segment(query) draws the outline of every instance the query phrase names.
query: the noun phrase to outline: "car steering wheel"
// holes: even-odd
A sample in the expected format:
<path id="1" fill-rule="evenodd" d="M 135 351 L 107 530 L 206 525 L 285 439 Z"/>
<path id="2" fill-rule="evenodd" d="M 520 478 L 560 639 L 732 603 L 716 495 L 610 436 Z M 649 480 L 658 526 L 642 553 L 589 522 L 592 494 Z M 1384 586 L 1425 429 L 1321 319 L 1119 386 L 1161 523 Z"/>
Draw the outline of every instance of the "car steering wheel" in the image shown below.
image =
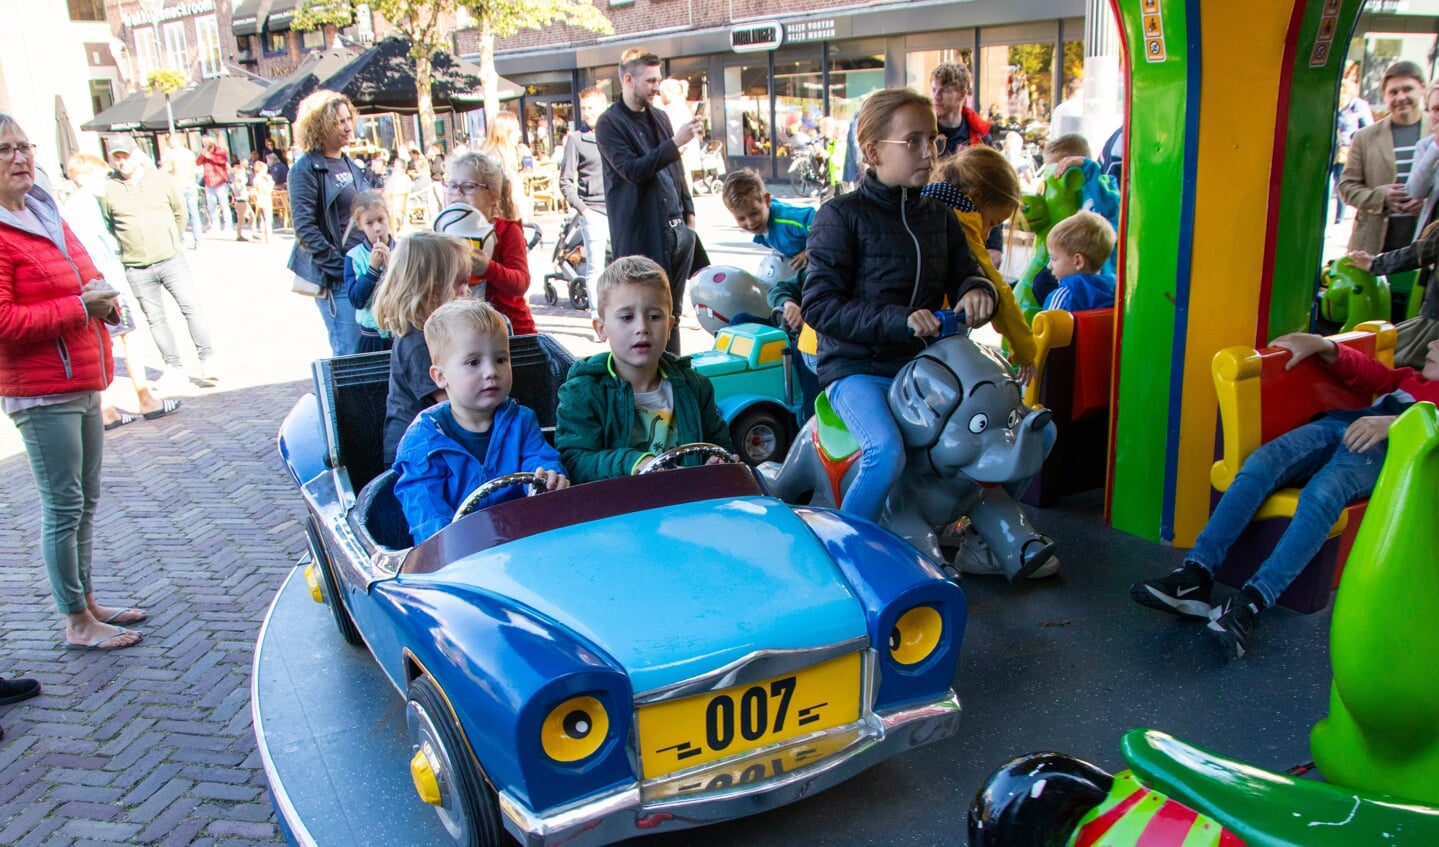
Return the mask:
<path id="1" fill-rule="evenodd" d="M 452 523 L 472 513 L 485 498 L 504 488 L 516 485 L 530 485 L 539 490 L 548 490 L 547 485 L 534 473 L 511 473 L 490 480 L 480 485 L 464 498 L 452 518 Z"/>
<path id="2" fill-rule="evenodd" d="M 680 461 L 690 456 L 717 457 L 729 463 L 738 463 L 739 459 L 734 454 L 715 444 L 704 442 L 695 442 L 674 447 L 643 462 L 634 474 L 639 475 L 676 468 Z"/>

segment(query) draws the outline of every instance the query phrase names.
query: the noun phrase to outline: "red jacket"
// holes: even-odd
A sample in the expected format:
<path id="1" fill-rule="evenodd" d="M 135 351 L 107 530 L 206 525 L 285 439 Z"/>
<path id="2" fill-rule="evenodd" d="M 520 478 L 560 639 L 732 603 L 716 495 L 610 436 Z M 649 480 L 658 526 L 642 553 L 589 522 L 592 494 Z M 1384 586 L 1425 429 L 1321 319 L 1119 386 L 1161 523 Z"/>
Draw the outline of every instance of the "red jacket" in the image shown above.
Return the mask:
<path id="1" fill-rule="evenodd" d="M 109 335 L 101 320 L 89 318 L 80 297 L 82 282 L 102 278 L 81 243 L 67 225 L 63 229 L 68 259 L 48 237 L 0 223 L 0 396 L 29 397 L 104 389 L 113 379 L 114 366 Z"/>
<path id="2" fill-rule="evenodd" d="M 486 282 L 485 299 L 498 311 L 511 321 L 514 335 L 535 334 L 537 330 L 526 299 L 530 283 L 530 277 L 524 228 L 520 222 L 496 217 L 495 222 L 496 243 L 488 270 L 484 277 L 471 277 L 471 286 Z"/>
<path id="3" fill-rule="evenodd" d="M 229 160 L 227 152 L 217 144 L 208 149 L 208 152 L 202 152 L 197 158 L 197 163 L 203 167 L 203 186 L 212 188 L 228 183 L 229 173 Z"/>

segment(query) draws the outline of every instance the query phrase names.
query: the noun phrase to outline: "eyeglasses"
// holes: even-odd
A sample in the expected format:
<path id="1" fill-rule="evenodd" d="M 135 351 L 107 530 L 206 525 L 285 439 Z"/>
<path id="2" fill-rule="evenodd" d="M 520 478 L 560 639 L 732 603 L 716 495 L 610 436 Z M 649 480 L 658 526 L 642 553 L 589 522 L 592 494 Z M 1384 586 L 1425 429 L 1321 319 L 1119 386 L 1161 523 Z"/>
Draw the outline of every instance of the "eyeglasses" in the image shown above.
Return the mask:
<path id="1" fill-rule="evenodd" d="M 937 135 L 928 137 L 914 136 L 901 140 L 887 139 L 879 139 L 880 143 L 886 143 L 904 145 L 911 154 L 919 155 L 926 149 L 930 149 L 935 156 L 942 154 L 946 146 L 946 137 Z"/>
<path id="2" fill-rule="evenodd" d="M 490 186 L 484 183 L 472 182 L 458 182 L 448 181 L 443 183 L 444 187 L 449 191 L 468 195 L 473 193 L 479 189 L 490 190 Z"/>
<path id="3" fill-rule="evenodd" d="M 22 156 L 29 158 L 34 156 L 37 145 L 25 142 L 14 144 L 0 144 L 0 160 L 8 159 L 12 160 Z"/>

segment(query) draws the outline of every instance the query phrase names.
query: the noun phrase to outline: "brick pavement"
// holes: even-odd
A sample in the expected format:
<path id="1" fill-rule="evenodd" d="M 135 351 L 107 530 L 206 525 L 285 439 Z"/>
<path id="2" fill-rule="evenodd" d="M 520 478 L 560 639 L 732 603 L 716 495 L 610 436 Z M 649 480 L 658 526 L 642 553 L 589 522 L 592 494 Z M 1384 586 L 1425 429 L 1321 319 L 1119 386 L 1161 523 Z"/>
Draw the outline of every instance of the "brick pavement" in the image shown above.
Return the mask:
<path id="1" fill-rule="evenodd" d="M 154 844 L 239 845 L 280 841 L 251 727 L 248 689 L 255 636 L 274 593 L 303 548 L 303 506 L 274 449 L 278 424 L 309 384 L 309 362 L 326 351 L 323 330 L 311 302 L 290 293 L 284 265 L 291 241 L 281 235 L 270 246 L 212 239 L 188 255 L 200 286 L 225 378 L 218 389 L 191 389 L 179 414 L 155 421 L 141 421 L 107 433 L 103 496 L 97 518 L 94 581 L 101 602 L 139 604 L 150 612 L 142 645 L 113 653 L 77 653 L 60 649 L 61 627 L 37 551 L 39 509 L 26 458 L 12 423 L 0 425 L 0 674 L 36 676 L 45 686 L 43 696 L 0 710 L 0 845 Z M 540 324 L 579 355 L 597 351 L 586 317 L 566 305 L 545 307 L 538 279 L 549 269 L 550 242 L 533 250 L 531 302 Z M 718 261 L 730 261 L 747 240 L 713 198 L 701 198 L 703 220 L 723 224 L 701 230 Z M 687 318 L 686 350 L 700 350 L 710 339 Z M 558 229 L 557 216 L 540 220 L 550 239 Z M 182 349 L 192 356 L 183 326 L 176 326 Z"/>

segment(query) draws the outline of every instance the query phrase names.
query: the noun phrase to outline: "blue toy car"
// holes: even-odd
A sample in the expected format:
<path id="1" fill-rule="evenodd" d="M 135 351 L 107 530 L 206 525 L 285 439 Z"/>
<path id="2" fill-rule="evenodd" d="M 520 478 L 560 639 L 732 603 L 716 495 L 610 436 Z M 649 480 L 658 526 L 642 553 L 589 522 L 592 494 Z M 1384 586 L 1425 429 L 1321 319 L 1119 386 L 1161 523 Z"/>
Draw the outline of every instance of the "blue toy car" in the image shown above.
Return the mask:
<path id="1" fill-rule="evenodd" d="M 405 701 L 413 754 L 409 765 L 419 799 L 433 805 L 457 845 L 499 845 L 510 835 L 524 845 L 594 845 L 749 815 L 806 797 L 899 752 L 956 734 L 961 706 L 951 687 L 966 620 L 965 594 L 908 544 L 874 525 L 826 510 L 794 509 L 768 496 L 750 467 L 718 463 L 583 485 L 509 502 L 462 517 L 414 548 L 392 492 L 393 476 L 377 464 L 388 359 L 375 353 L 316 362 L 316 393 L 302 398 L 281 427 L 278 447 L 307 504 L 311 593 L 328 606 L 347 641 L 367 646 Z M 545 337 L 513 338 L 516 398 L 536 409 L 542 423 L 553 421 L 553 393 L 569 358 Z"/>

